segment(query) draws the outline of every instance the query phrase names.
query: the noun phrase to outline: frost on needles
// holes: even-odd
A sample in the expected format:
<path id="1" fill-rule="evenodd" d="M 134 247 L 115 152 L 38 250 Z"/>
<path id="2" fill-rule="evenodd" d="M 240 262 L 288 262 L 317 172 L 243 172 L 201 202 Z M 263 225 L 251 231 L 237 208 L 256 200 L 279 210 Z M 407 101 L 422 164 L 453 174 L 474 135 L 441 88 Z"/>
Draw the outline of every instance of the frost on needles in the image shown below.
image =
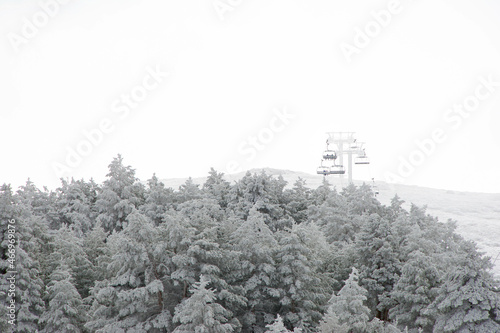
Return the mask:
<path id="1" fill-rule="evenodd" d="M 9 291 L 9 284 L 1 284 L 0 297 L 2 304 L 13 304 L 15 321 L 9 321 L 9 307 L 0 307 L 0 331 L 5 332 L 294 332 L 485 332 L 500 332 L 500 284 L 491 274 L 491 261 L 478 251 L 476 245 L 457 235 L 453 220 L 444 223 L 426 213 L 425 207 L 408 206 L 396 195 L 388 207 L 377 200 L 368 185 L 333 188 L 327 181 L 313 190 L 300 178 L 290 185 L 280 176 L 248 172 L 238 181 L 228 183 L 223 174 L 211 169 L 204 184 L 196 184 L 191 178 L 178 188 L 168 188 L 154 175 L 144 183 L 136 178 L 134 168 L 125 165 L 120 155 L 110 163 L 106 180 L 102 184 L 83 180 L 63 180 L 57 190 L 40 189 L 30 181 L 16 190 L 6 183 L 0 187 L 0 248 L 2 252 L 0 272 L 4 281 L 14 273 L 15 293 Z M 15 273 L 9 268 L 9 223 L 16 220 Z"/>

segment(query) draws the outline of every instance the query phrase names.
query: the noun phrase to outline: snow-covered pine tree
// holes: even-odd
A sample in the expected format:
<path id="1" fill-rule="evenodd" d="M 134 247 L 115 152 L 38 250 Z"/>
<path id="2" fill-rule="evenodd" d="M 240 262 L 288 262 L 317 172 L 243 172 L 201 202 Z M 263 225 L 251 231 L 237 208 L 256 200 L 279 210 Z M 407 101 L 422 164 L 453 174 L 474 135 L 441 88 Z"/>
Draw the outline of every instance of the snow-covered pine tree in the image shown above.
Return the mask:
<path id="1" fill-rule="evenodd" d="M 53 197 L 49 198 L 49 194 L 47 190 L 43 192 L 38 189 L 29 179 L 25 186 L 20 187 L 15 196 L 15 209 L 18 219 L 25 222 L 20 225 L 29 229 L 28 235 L 20 234 L 29 241 L 29 245 L 24 244 L 25 250 L 36 265 L 38 270 L 39 276 L 45 284 L 48 279 L 50 272 L 48 265 L 48 257 L 52 250 L 51 246 L 52 238 L 49 232 L 49 221 L 47 217 L 52 210 L 53 201 Z"/>
<path id="2" fill-rule="evenodd" d="M 187 296 L 190 285 L 196 282 L 196 270 L 192 268 L 195 263 L 188 255 L 187 253 L 194 240 L 197 231 L 181 213 L 174 210 L 170 210 L 163 217 L 164 223 L 160 224 L 158 228 L 159 236 L 165 245 L 165 261 L 163 262 L 170 278 L 166 281 L 168 284 L 166 291 L 170 294 L 165 298 L 168 303 L 167 308 L 173 310 L 180 301 Z"/>
<path id="3" fill-rule="evenodd" d="M 284 191 L 284 196 L 286 196 L 287 200 L 285 208 L 287 213 L 293 218 L 296 223 L 301 223 L 307 221 L 308 214 L 308 208 L 311 203 L 310 194 L 311 196 L 311 190 L 306 187 L 306 181 L 299 176 L 292 189 L 288 189 Z"/>
<path id="4" fill-rule="evenodd" d="M 352 183 L 343 189 L 340 194 L 346 198 L 349 213 L 353 215 L 361 215 L 365 214 L 368 215 L 378 213 L 376 214 L 381 214 L 382 208 L 380 202 L 376 199 L 371 187 L 365 183 L 359 187 L 357 187 Z"/>
<path id="5" fill-rule="evenodd" d="M 190 177 L 189 177 L 184 184 L 182 184 L 177 192 L 175 192 L 175 200 L 177 204 L 179 204 L 192 200 L 201 198 L 203 194 L 200 188 L 199 189 L 199 184 L 195 184 L 192 178 Z"/>
<path id="6" fill-rule="evenodd" d="M 180 324 L 175 328 L 174 333 L 224 333 L 233 332 L 235 328 L 233 324 L 229 322 L 230 312 L 221 305 L 215 302 L 215 291 L 207 288 L 210 281 L 201 274 L 199 282 L 194 283 L 190 290 L 191 296 L 183 301 L 176 307 L 173 321 Z"/>
<path id="7" fill-rule="evenodd" d="M 10 185 L 4 184 L 0 187 L 0 272 L 0 277 L 2 281 L 0 285 L 0 332 L 14 332 L 14 327 L 8 323 L 9 318 L 8 315 L 8 297 L 9 284 L 7 279 L 10 275 L 6 275 L 6 271 L 10 271 L 14 270 L 8 268 L 11 263 L 15 264 L 15 261 L 10 256 L 11 253 L 15 260 L 15 251 L 13 252 L 9 253 L 9 244 L 11 249 L 16 247 L 15 231 L 16 225 L 14 224 L 10 226 L 11 231 L 9 233 L 9 221 L 15 221 L 17 217 L 15 210 L 15 203 L 16 199 L 14 196 Z"/>
<path id="8" fill-rule="evenodd" d="M 166 264 L 170 271 L 169 288 L 169 309 L 187 296 L 189 286 L 196 282 L 201 274 L 211 281 L 211 286 L 215 288 L 217 297 L 223 306 L 236 310 L 246 304 L 240 286 L 232 286 L 227 279 L 231 280 L 238 263 L 238 253 L 228 246 L 226 233 L 222 230 L 224 213 L 215 199 L 203 198 L 190 200 L 178 206 L 179 211 L 169 211 L 164 218 L 165 222 L 159 228 L 163 239 L 167 245 L 168 256 L 169 260 Z"/>
<path id="9" fill-rule="evenodd" d="M 107 266 L 111 260 L 111 251 L 109 247 L 109 243 L 106 242 L 107 234 L 104 230 L 100 225 L 96 225 L 93 229 L 84 236 L 83 243 L 83 249 L 87 257 L 91 264 L 94 275 L 94 281 L 100 281 L 104 280 L 107 270 Z"/>
<path id="10" fill-rule="evenodd" d="M 490 260 L 477 251 L 476 245 L 471 242 L 463 242 L 461 256 L 445 276 L 444 282 L 435 301 L 429 308 L 429 312 L 437 311 L 437 317 L 433 332 L 438 333 L 450 332 L 459 333 L 473 332 L 482 333 L 500 332 L 500 294 L 498 281 L 495 281 L 489 270 L 491 266 Z"/>
<path id="11" fill-rule="evenodd" d="M 44 282 L 40 277 L 40 267 L 39 262 L 33 259 L 33 254 L 37 249 L 35 238 L 33 234 L 33 221 L 40 218 L 25 212 L 16 221 L 16 228 L 19 241 L 16 251 L 16 255 L 15 270 L 17 271 L 16 278 L 16 315 L 17 319 L 16 328 L 16 332 L 23 333 L 30 333 L 35 332 L 40 328 L 39 323 L 40 315 L 45 311 L 45 304 L 42 298 L 42 294 L 45 288 Z"/>
<path id="12" fill-rule="evenodd" d="M 86 182 L 83 180 L 76 181 L 72 178 L 70 183 L 63 179 L 61 187 L 57 189 L 58 195 L 55 206 L 60 217 L 59 219 L 61 223 L 72 227 L 78 237 L 81 237 L 93 228 L 97 214 L 95 210 L 95 202 L 96 200 L 98 187 L 93 180 Z M 59 226 L 53 229 L 59 229 Z"/>
<path id="13" fill-rule="evenodd" d="M 275 179 L 263 171 L 262 173 L 253 175 L 249 172 L 232 187 L 230 193 L 231 199 L 228 208 L 237 216 L 243 220 L 246 220 L 251 209 L 255 209 L 262 214 L 266 223 L 273 231 L 282 227 L 280 219 L 284 218 L 284 210 L 280 203 L 280 198 L 283 189 L 286 183 L 283 180 Z"/>
<path id="14" fill-rule="evenodd" d="M 144 187 L 135 176 L 135 170 L 128 166 L 124 167 L 122 158 L 119 154 L 111 163 L 108 167 L 110 172 L 107 175 L 108 179 L 104 181 L 102 188 L 97 196 L 96 205 L 99 214 L 96 220 L 108 233 L 114 230 L 119 231 L 126 227 L 126 221 L 127 217 L 133 210 L 138 208 L 144 202 Z"/>
<path id="15" fill-rule="evenodd" d="M 221 208 L 225 209 L 227 207 L 229 200 L 229 195 L 231 187 L 230 183 L 223 178 L 224 174 L 223 173 L 219 173 L 214 169 L 212 167 L 207 178 L 207 179 L 203 185 L 202 189 L 208 196 L 210 198 L 216 199 Z"/>
<path id="16" fill-rule="evenodd" d="M 84 332 L 83 326 L 87 318 L 81 297 L 73 283 L 72 272 L 70 268 L 63 261 L 51 275 L 51 280 L 47 286 L 48 298 L 48 306 L 46 310 L 42 315 L 40 321 L 44 327 L 42 333 L 51 333 L 55 332 L 68 333 L 77 333 Z"/>
<path id="17" fill-rule="evenodd" d="M 418 250 L 413 251 L 415 252 L 410 253 L 408 261 L 403 265 L 400 277 L 391 293 L 391 297 L 395 300 L 396 304 L 390 311 L 389 315 L 391 319 L 395 320 L 404 327 L 415 328 L 421 328 L 426 332 L 431 332 L 433 327 L 435 318 L 429 315 L 427 308 L 436 298 L 441 284 L 440 272 L 432 258 Z"/>
<path id="18" fill-rule="evenodd" d="M 8 218 L 12 227 L 11 230 L 16 234 L 6 233 L 2 245 L 11 252 L 2 253 L 2 263 L 6 264 L 1 271 L 3 281 L 7 281 L 5 275 L 6 271 L 14 271 L 16 290 L 15 297 L 16 315 L 15 332 L 35 332 L 39 327 L 39 319 L 45 308 L 43 294 L 45 287 L 44 278 L 47 271 L 46 266 L 47 258 L 50 248 L 47 244 L 50 242 L 50 238 L 44 214 L 49 211 L 47 193 L 39 191 L 34 184 L 28 181 L 26 186 L 22 187 L 14 196 L 9 187 L 3 187 L 2 196 L 0 207 L 1 214 Z M 0 289 L 0 300 L 4 301 L 6 284 L 2 283 Z M 12 277 L 12 273 L 8 273 L 8 277 Z M 25 194 L 22 189 L 27 190 Z M 15 258 L 10 257 L 15 254 Z M 9 239 L 12 235 L 14 238 Z"/>
<path id="19" fill-rule="evenodd" d="M 93 305 L 90 312 L 92 319 L 85 325 L 88 329 L 99 332 L 118 332 L 130 330 L 132 332 L 145 332 L 154 328 L 164 331 L 170 328 L 170 312 L 164 308 L 164 287 L 163 282 L 167 277 L 166 267 L 161 263 L 166 262 L 165 257 L 167 253 L 163 242 L 158 236 L 158 231 L 150 220 L 135 209 L 128 217 L 127 225 L 123 231 L 115 233 L 108 237 L 111 249 L 112 257 L 108 270 L 107 279 L 97 283 L 92 290 Z"/>
<path id="20" fill-rule="evenodd" d="M 324 288 L 322 276 L 318 270 L 320 266 L 319 257 L 315 257 L 318 253 L 313 252 L 314 249 L 309 247 L 313 242 L 310 238 L 312 230 L 303 223 L 299 225 L 294 224 L 291 230 L 278 232 L 277 237 L 279 241 L 279 248 L 276 255 L 277 267 L 277 276 L 280 293 L 280 311 L 288 327 L 299 327 L 304 329 L 304 332 L 313 332 L 317 323 L 321 318 L 321 307 L 329 297 L 321 292 Z"/>
<path id="21" fill-rule="evenodd" d="M 248 303 L 247 307 L 241 315 L 243 325 L 245 329 L 257 331 L 264 328 L 265 324 L 272 322 L 277 311 L 276 307 L 281 291 L 276 288 L 276 270 L 275 255 L 278 249 L 278 244 L 272 232 L 264 221 L 264 217 L 256 208 L 252 208 L 247 219 L 241 225 L 232 235 L 232 242 L 234 249 L 241 252 L 240 266 L 238 272 L 239 277 L 233 282 L 243 286 Z"/>
<path id="22" fill-rule="evenodd" d="M 342 288 L 337 295 L 333 294 L 329 302 L 329 306 L 327 312 L 324 316 L 320 326 L 322 333 L 341 332 L 363 333 L 368 330 L 368 322 L 370 318 L 370 310 L 365 304 L 367 297 L 367 290 L 358 284 L 359 277 L 357 269 L 353 267 L 352 272 Z"/>
<path id="23" fill-rule="evenodd" d="M 329 197 L 332 192 L 336 192 L 335 188 L 332 191 L 331 186 L 332 186 L 325 177 L 324 177 L 321 185 L 312 191 L 311 194 L 310 199 L 311 197 L 311 202 L 314 206 L 318 206 L 322 205 L 325 200 Z"/>
<path id="24" fill-rule="evenodd" d="M 177 206 L 177 210 L 182 216 L 188 220 L 190 225 L 195 228 L 197 233 L 200 233 L 207 229 L 217 226 L 224 218 L 224 212 L 221 208 L 216 200 L 211 198 L 202 198 L 200 199 L 193 199 Z"/>
<path id="25" fill-rule="evenodd" d="M 361 283 L 368 291 L 368 305 L 372 312 L 376 313 L 376 317 L 384 321 L 388 320 L 389 310 L 394 306 L 393 301 L 390 297 L 391 292 L 400 275 L 401 265 L 398 254 L 395 250 L 397 247 L 396 240 L 392 233 L 391 225 L 387 219 L 381 217 L 377 214 L 367 215 L 361 231 L 356 239 L 356 245 L 358 253 Z"/>
<path id="26" fill-rule="evenodd" d="M 17 215 L 14 208 L 15 206 L 15 198 L 12 192 L 11 185 L 3 184 L 0 188 L 0 258 L 3 260 L 0 260 L 0 274 L 4 274 L 7 270 L 9 263 L 7 262 L 8 256 L 9 233 L 8 230 L 9 221 L 14 220 Z M 15 236 L 11 236 L 12 238 Z"/>
<path id="27" fill-rule="evenodd" d="M 17 247 L 16 268 L 18 272 L 16 282 L 17 291 L 16 289 L 17 319 L 17 332 L 24 332 L 29 333 L 36 332 L 40 326 L 39 323 L 40 315 L 45 311 L 45 305 L 42 297 L 42 293 L 44 289 L 43 281 L 38 277 L 39 271 L 37 263 L 31 259 L 21 246 Z"/>
<path id="28" fill-rule="evenodd" d="M 28 179 L 25 185 L 19 187 L 16 193 L 18 199 L 20 204 L 24 205 L 24 207 L 30 210 L 33 215 L 38 216 L 45 216 L 50 210 L 51 205 L 53 202 L 54 197 L 49 197 L 49 193 L 46 188 L 42 192 L 28 177 Z"/>
<path id="29" fill-rule="evenodd" d="M 229 286 L 224 276 L 229 275 L 237 268 L 237 262 L 239 254 L 226 244 L 228 240 L 222 228 L 228 224 L 222 223 L 226 216 L 216 200 L 211 198 L 204 198 L 192 200 L 178 206 L 179 212 L 188 221 L 190 226 L 196 229 L 192 242 L 187 250 L 187 254 L 195 264 L 193 266 L 196 277 L 202 274 L 211 281 L 211 286 L 215 288 L 219 299 L 229 302 L 222 305 L 232 309 L 245 304 L 244 299 L 240 296 L 234 293 L 233 287 Z"/>
<path id="30" fill-rule="evenodd" d="M 406 202 L 403 200 L 396 194 L 391 200 L 391 203 L 389 207 L 388 217 L 393 221 L 399 216 L 402 214 L 406 216 L 408 215 L 408 212 L 403 208 L 403 204 Z"/>
<path id="31" fill-rule="evenodd" d="M 349 212 L 347 199 L 343 196 L 339 195 L 336 191 L 332 191 L 320 206 L 309 206 L 309 220 L 320 226 L 325 235 L 328 242 L 337 244 L 342 246 L 346 243 L 350 243 L 354 241 L 355 235 L 359 232 L 361 223 L 359 216 L 351 215 Z"/>
<path id="32" fill-rule="evenodd" d="M 140 211 L 146 216 L 152 220 L 157 227 L 162 222 L 163 216 L 169 209 L 174 207 L 174 191 L 170 188 L 166 188 L 164 184 L 158 180 L 155 174 L 153 174 L 152 178 L 148 180 L 148 184 L 145 195 L 145 200 L 144 204 L 140 207 Z"/>
<path id="33" fill-rule="evenodd" d="M 84 250 L 82 239 L 75 236 L 73 229 L 66 226 L 63 226 L 55 233 L 52 245 L 53 252 L 48 257 L 48 266 L 49 272 L 53 272 L 61 264 L 66 264 L 71 271 L 72 276 L 74 279 L 75 286 L 82 298 L 86 298 L 89 294 L 89 290 L 93 285 L 95 278 L 95 274 L 92 263 L 89 260 Z"/>
<path id="34" fill-rule="evenodd" d="M 403 327 L 407 326 L 411 329 L 420 328 L 427 332 L 432 330 L 436 318 L 428 313 L 427 308 L 437 297 L 446 266 L 441 264 L 441 260 L 437 260 L 440 256 L 440 245 L 434 241 L 435 235 L 429 235 L 429 232 L 434 232 L 438 230 L 424 225 L 422 230 L 420 224 L 401 211 L 393 224 L 393 233 L 398 240 L 399 246 L 398 254 L 403 264 L 400 277 L 394 287 L 391 296 L 395 300 L 395 305 L 390 311 L 390 318 L 397 321 Z"/>

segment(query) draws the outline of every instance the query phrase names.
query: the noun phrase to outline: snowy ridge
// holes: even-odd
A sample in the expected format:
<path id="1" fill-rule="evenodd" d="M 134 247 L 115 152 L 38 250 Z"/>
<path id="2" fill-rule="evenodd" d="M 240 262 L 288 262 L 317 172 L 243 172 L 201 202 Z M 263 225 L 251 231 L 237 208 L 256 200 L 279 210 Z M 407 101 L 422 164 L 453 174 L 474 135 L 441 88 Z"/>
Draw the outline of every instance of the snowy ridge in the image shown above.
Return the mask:
<path id="1" fill-rule="evenodd" d="M 478 244 L 479 249 L 491 257 L 493 262 L 497 257 L 493 271 L 495 275 L 500 277 L 500 193 L 480 193 L 451 191 L 447 190 L 397 184 L 391 184 L 381 181 L 376 181 L 379 192 L 378 199 L 382 204 L 388 205 L 395 194 L 405 201 L 405 208 L 409 209 L 411 202 L 418 206 L 427 206 L 427 212 L 433 216 L 437 216 L 442 223 L 450 219 L 457 221 L 457 232 L 468 240 L 472 240 Z M 269 168 L 250 169 L 251 174 L 264 172 L 269 175 L 276 176 L 281 175 L 288 183 L 289 188 L 300 177 L 305 180 L 308 187 L 314 189 L 322 183 L 323 175 L 308 174 L 304 172 Z M 167 186 L 177 190 L 188 178 L 161 179 L 161 181 Z M 347 179 L 342 180 L 338 177 L 328 177 L 329 182 L 339 190 L 347 184 Z M 234 174 L 224 175 L 225 179 L 233 183 L 243 177 L 247 171 Z M 207 177 L 192 178 L 195 184 L 203 184 Z M 362 185 L 363 181 L 354 180 L 355 185 Z"/>

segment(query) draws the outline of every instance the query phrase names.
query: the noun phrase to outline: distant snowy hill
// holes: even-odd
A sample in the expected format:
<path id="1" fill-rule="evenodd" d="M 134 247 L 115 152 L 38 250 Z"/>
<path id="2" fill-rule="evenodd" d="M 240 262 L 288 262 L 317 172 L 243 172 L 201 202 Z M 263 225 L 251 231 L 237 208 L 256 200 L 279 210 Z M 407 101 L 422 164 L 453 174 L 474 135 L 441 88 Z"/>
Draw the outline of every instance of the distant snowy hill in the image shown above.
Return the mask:
<path id="1" fill-rule="evenodd" d="M 378 199 L 383 204 L 389 204 L 391 199 L 396 194 L 404 200 L 407 210 L 412 202 L 419 206 L 427 205 L 427 213 L 438 217 L 440 221 L 446 221 L 452 219 L 457 221 L 457 231 L 464 237 L 477 243 L 481 251 L 492 257 L 492 262 L 496 259 L 494 271 L 496 275 L 500 277 L 500 193 L 496 194 L 449 191 L 445 190 L 413 186 L 394 184 L 378 181 L 376 185 L 379 191 Z M 282 175 L 290 187 L 300 177 L 306 181 L 309 188 L 317 188 L 322 182 L 323 176 L 287 170 L 265 168 L 248 170 L 252 173 L 259 173 L 264 170 L 267 174 L 275 176 Z M 188 178 L 178 178 L 174 179 L 162 179 L 165 186 L 176 189 L 185 182 Z M 339 190 L 347 184 L 347 177 L 342 180 L 338 177 L 328 177 L 329 182 Z M 246 172 L 235 174 L 225 175 L 226 179 L 231 182 L 241 179 Z M 206 177 L 192 178 L 196 184 L 204 184 Z M 354 180 L 355 185 L 360 185 L 364 182 Z"/>

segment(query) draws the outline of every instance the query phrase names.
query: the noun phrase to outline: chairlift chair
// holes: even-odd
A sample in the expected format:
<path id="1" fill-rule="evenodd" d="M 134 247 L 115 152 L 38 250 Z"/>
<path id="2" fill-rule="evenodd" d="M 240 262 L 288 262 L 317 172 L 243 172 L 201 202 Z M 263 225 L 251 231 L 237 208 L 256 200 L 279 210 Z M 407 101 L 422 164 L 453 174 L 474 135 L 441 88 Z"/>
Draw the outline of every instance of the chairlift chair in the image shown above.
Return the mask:
<path id="1" fill-rule="evenodd" d="M 359 156 L 355 157 L 355 161 L 354 163 L 358 165 L 363 165 L 370 164 L 370 162 L 367 156 L 366 155 L 364 156 Z"/>
<path id="2" fill-rule="evenodd" d="M 337 159 L 337 155 L 335 151 L 331 150 L 325 150 L 323 154 L 323 159 L 328 160 L 335 160 Z"/>
<path id="3" fill-rule="evenodd" d="M 361 165 L 364 164 L 370 164 L 370 162 L 368 158 L 364 149 L 358 153 L 357 157 L 355 157 L 355 164 Z"/>
<path id="4" fill-rule="evenodd" d="M 330 168 L 328 167 L 321 166 L 317 168 L 317 174 L 327 175 L 330 174 Z"/>
<path id="5" fill-rule="evenodd" d="M 332 166 L 329 172 L 329 174 L 345 174 L 345 170 L 343 166 L 341 165 L 336 165 Z"/>

